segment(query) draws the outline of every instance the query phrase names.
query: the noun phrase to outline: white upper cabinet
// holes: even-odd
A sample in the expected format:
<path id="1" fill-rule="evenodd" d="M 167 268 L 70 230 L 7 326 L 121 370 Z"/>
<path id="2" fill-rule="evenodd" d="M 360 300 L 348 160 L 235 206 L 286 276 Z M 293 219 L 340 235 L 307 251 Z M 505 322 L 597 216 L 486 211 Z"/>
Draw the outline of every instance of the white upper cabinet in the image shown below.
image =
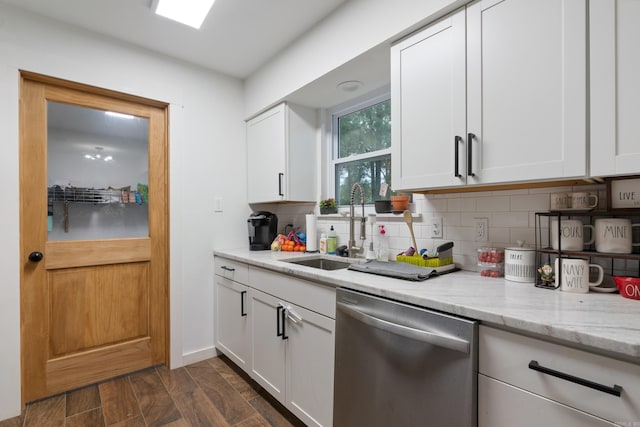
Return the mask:
<path id="1" fill-rule="evenodd" d="M 427 187 L 447 187 L 465 184 L 466 171 L 465 151 L 466 125 L 465 31 L 465 12 L 462 10 L 434 24 L 417 34 L 392 47 L 391 89 L 392 119 L 392 187 L 396 189 L 417 189 Z"/>
<path id="2" fill-rule="evenodd" d="M 316 150 L 316 134 L 315 111 L 308 108 L 282 103 L 247 122 L 248 174 L 248 203 L 262 203 L 284 201 L 315 202 Z"/>
<path id="3" fill-rule="evenodd" d="M 590 0 L 590 60 L 591 156 L 590 171 L 592 176 L 635 174 L 640 172 L 640 139 L 638 129 L 638 120 L 640 116 L 640 50 L 637 45 L 640 38 L 640 27 L 638 23 L 640 16 L 640 2 L 636 0 Z"/>
<path id="4" fill-rule="evenodd" d="M 585 177 L 587 173 L 586 113 L 586 0 L 486 0 L 476 2 L 392 47 L 393 157 L 393 187 L 397 190 L 443 188 L 459 185 L 491 184 Z"/>

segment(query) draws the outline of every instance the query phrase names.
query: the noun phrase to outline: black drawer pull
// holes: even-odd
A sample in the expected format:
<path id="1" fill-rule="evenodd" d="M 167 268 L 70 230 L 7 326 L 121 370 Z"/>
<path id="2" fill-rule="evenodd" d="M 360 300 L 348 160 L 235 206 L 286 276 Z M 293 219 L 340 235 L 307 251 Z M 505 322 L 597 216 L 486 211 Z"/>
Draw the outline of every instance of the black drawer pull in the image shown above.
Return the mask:
<path id="1" fill-rule="evenodd" d="M 473 172 L 473 166 L 472 157 L 473 151 L 472 146 L 472 142 L 476 137 L 476 135 L 472 133 L 468 133 L 467 144 L 467 176 L 473 177 L 477 175 Z"/>
<path id="2" fill-rule="evenodd" d="M 235 270 L 234 268 L 228 267 L 224 265 L 220 267 L 222 268 L 221 269 L 231 272 L 234 272 Z"/>
<path id="3" fill-rule="evenodd" d="M 241 291 L 240 295 L 241 303 L 241 317 L 247 316 L 247 314 L 244 307 L 244 302 L 245 296 L 247 293 L 247 291 Z"/>
<path id="4" fill-rule="evenodd" d="M 622 387 L 618 385 L 611 387 L 597 383 L 578 377 L 541 366 L 537 361 L 531 360 L 528 366 L 531 369 L 546 374 L 568 381 L 610 394 L 621 398 Z"/>

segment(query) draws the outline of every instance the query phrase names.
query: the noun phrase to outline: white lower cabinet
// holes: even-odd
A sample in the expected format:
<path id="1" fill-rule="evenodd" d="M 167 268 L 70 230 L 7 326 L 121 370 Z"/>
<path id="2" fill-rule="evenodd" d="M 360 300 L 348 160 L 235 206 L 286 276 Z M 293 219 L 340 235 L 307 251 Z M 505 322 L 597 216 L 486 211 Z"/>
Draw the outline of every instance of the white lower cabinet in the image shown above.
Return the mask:
<path id="1" fill-rule="evenodd" d="M 252 327 L 253 342 L 252 351 L 252 377 L 307 425 L 327 426 L 332 424 L 334 336 L 335 320 L 318 314 L 268 294 L 252 289 L 251 293 Z"/>
<path id="2" fill-rule="evenodd" d="M 216 300 L 216 346 L 234 362 L 246 371 L 250 365 L 250 328 L 247 308 L 248 300 L 248 287 L 228 279 L 216 276 L 215 296 Z"/>
<path id="3" fill-rule="evenodd" d="M 566 426 L 591 426 L 632 425 L 640 420 L 640 366 L 603 356 L 481 325 L 479 331 L 478 425 L 482 427 L 559 425 Z"/>
<path id="4" fill-rule="evenodd" d="M 333 416 L 334 338 L 335 332 L 335 288 L 327 286 L 216 257 L 215 295 L 216 319 L 216 347 L 247 373 L 268 392 L 308 426 L 332 426 Z"/>

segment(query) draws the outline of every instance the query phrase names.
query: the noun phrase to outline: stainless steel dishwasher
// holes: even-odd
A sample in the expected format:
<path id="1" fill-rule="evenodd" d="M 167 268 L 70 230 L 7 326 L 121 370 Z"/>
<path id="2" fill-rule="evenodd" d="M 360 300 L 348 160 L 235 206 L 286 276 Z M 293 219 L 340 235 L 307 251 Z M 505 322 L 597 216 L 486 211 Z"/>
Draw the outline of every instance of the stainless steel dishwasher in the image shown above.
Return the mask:
<path id="1" fill-rule="evenodd" d="M 408 426 L 477 426 L 477 322 L 338 287 L 337 294 L 335 346 L 334 427 L 377 426 L 391 427 Z"/>

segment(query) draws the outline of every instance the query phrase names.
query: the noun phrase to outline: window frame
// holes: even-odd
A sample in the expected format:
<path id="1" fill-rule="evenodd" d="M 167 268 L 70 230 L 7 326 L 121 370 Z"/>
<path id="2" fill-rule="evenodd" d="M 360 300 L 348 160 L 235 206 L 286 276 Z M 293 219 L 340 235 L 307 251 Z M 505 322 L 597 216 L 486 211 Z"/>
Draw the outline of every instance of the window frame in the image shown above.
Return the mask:
<path id="1" fill-rule="evenodd" d="M 336 164 L 354 161 L 370 159 L 374 159 L 382 156 L 391 155 L 391 146 L 385 149 L 371 152 L 354 155 L 348 157 L 338 158 L 338 142 L 339 132 L 338 121 L 340 117 L 386 101 L 390 101 L 391 96 L 390 89 L 390 85 L 385 86 L 327 110 L 327 117 L 330 128 L 327 139 L 326 150 L 327 155 L 325 164 L 326 176 L 325 180 L 327 197 L 337 198 L 336 191 L 335 172 Z M 366 206 L 373 206 L 373 203 L 367 203 Z"/>

